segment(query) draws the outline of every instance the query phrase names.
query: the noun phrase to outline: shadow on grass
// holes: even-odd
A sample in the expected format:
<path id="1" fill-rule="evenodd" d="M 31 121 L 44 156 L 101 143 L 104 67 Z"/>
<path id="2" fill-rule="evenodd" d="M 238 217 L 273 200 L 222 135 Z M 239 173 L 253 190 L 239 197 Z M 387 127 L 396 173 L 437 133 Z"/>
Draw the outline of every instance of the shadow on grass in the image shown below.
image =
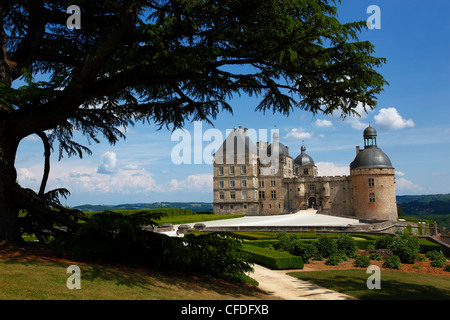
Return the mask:
<path id="1" fill-rule="evenodd" d="M 80 266 L 82 281 L 96 282 L 107 281 L 119 286 L 123 286 L 140 288 L 147 291 L 153 291 L 155 287 L 165 290 L 174 290 L 186 293 L 185 299 L 193 299 L 189 296 L 189 292 L 194 292 L 199 293 L 204 292 L 205 296 L 200 296 L 199 299 L 208 299 L 208 292 L 214 292 L 219 295 L 226 296 L 230 299 L 259 299 L 264 298 L 261 291 L 253 287 L 232 283 L 221 279 L 211 278 L 182 273 L 183 272 L 170 272 L 158 270 L 146 267 L 115 264 L 104 264 L 83 262 L 63 261 L 56 261 L 50 258 L 41 257 L 40 260 L 20 258 L 1 258 L 0 264 L 17 265 L 21 267 L 35 267 L 43 272 L 47 268 L 51 269 L 53 273 L 59 274 L 58 268 L 61 268 L 61 278 L 67 279 L 70 275 L 66 273 L 67 267 L 72 264 Z M 183 299 L 183 297 L 173 295 L 173 299 Z"/>
<path id="2" fill-rule="evenodd" d="M 353 296 L 359 299 L 366 300 L 450 300 L 450 277 L 440 276 L 410 274 L 392 271 L 383 271 L 381 275 L 381 289 L 368 289 L 366 282 L 370 275 L 360 270 L 349 270 L 345 271 L 311 272 L 300 272 L 288 274 L 300 279 L 309 281 L 324 287 Z"/>

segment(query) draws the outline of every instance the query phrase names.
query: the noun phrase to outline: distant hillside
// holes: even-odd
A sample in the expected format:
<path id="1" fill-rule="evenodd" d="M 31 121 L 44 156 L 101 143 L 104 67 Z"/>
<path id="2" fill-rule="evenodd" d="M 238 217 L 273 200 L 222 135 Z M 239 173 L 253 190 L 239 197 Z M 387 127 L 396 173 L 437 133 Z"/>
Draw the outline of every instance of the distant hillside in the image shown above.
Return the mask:
<path id="1" fill-rule="evenodd" d="M 407 215 L 415 215 L 432 214 L 443 215 L 450 214 L 450 194 L 437 194 L 435 195 L 429 195 L 397 196 L 397 203 L 400 209 Z"/>
<path id="2" fill-rule="evenodd" d="M 404 215 L 421 219 L 429 219 L 433 220 L 438 224 L 439 228 L 443 228 L 450 229 L 450 194 L 435 194 L 436 195 L 401 196 L 397 196 L 397 204 L 399 209 L 399 213 Z"/>
<path id="3" fill-rule="evenodd" d="M 103 211 L 110 210 L 108 211 L 119 210 L 133 210 L 146 209 L 165 208 L 169 208 L 190 209 L 194 212 L 195 211 L 212 211 L 212 203 L 196 202 L 157 202 L 155 203 L 144 203 L 130 204 L 108 205 L 93 205 L 87 204 L 74 207 L 75 209 L 79 209 L 86 212 L 91 211 Z"/>

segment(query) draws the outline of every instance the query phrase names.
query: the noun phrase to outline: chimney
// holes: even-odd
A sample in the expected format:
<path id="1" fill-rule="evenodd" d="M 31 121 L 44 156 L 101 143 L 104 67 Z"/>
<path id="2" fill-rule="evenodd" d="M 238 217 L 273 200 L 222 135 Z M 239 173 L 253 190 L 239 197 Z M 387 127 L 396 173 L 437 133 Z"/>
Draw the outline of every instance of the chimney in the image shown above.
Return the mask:
<path id="1" fill-rule="evenodd" d="M 246 137 L 248 136 L 248 128 L 244 128 L 244 132 Z"/>
<path id="2" fill-rule="evenodd" d="M 357 156 L 360 150 L 360 147 L 358 146 L 356 146 L 356 154 Z"/>

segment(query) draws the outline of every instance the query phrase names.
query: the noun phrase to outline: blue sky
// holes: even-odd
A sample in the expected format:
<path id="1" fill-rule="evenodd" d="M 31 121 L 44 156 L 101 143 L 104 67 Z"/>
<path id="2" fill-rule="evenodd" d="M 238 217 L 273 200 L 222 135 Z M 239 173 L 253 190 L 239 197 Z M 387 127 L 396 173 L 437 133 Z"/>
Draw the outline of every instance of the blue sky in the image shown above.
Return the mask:
<path id="1" fill-rule="evenodd" d="M 303 139 L 309 154 L 317 164 L 320 175 L 343 175 L 349 172 L 349 165 L 355 156 L 355 146 L 363 146 L 362 132 L 369 122 L 378 132 L 378 146 L 389 156 L 396 171 L 396 187 L 398 195 L 417 194 L 450 193 L 450 2 L 446 0 L 417 1 L 409 0 L 382 1 L 344 0 L 339 7 L 339 20 L 346 21 L 367 20 L 371 14 L 366 12 L 370 4 L 380 7 L 381 29 L 368 30 L 360 34 L 360 39 L 367 39 L 375 45 L 376 56 L 387 58 L 387 63 L 379 70 L 390 84 L 379 96 L 377 108 L 360 118 L 348 118 L 344 121 L 337 116 L 316 116 L 297 110 L 288 117 L 277 114 L 254 112 L 259 99 L 243 96 L 233 98 L 230 103 L 234 109 L 234 114 L 222 113 L 213 124 L 225 136 L 226 130 L 238 126 L 255 129 L 279 129 L 280 141 L 289 147 L 291 156 L 295 158 L 299 154 Z M 52 168 L 47 189 L 65 187 L 73 193 L 64 204 L 73 206 L 84 204 L 112 204 L 167 201 L 199 201 L 212 202 L 212 166 L 204 161 L 200 164 L 174 164 L 171 157 L 172 150 L 180 142 L 171 140 L 171 132 L 165 129 L 159 131 L 148 125 L 137 125 L 126 130 L 127 139 L 112 146 L 105 141 L 90 146 L 94 154 L 81 159 L 65 157 L 59 162 L 56 154 L 52 156 Z M 24 186 L 37 190 L 42 176 L 43 160 L 43 149 L 38 137 L 30 136 L 21 142 L 16 161 L 19 182 Z M 204 148 L 211 144 L 200 136 L 194 137 L 194 123 L 186 123 L 185 130 Z M 196 124 L 201 125 L 203 133 L 212 127 L 206 123 Z M 86 143 L 85 138 L 80 137 L 79 142 Z"/>

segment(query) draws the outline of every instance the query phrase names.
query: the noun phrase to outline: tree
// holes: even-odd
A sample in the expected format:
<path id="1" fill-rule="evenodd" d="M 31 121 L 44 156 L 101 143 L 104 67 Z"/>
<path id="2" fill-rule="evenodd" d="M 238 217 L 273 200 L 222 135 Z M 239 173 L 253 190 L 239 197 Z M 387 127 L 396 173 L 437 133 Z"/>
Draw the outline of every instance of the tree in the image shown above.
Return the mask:
<path id="1" fill-rule="evenodd" d="M 0 239 L 13 243 L 20 243 L 18 212 L 23 208 L 50 226 L 55 218 L 70 220 L 74 213 L 21 188 L 16 182 L 15 156 L 20 140 L 32 134 L 46 132 L 51 145 L 58 143 L 61 158 L 64 154 L 81 156 L 90 150 L 73 139 L 73 131 L 80 131 L 91 141 L 98 142 L 101 134 L 112 144 L 124 136 L 118 127 L 132 125 L 137 121 L 145 121 L 160 128 L 181 127 L 185 121 L 204 120 L 212 122 L 220 112 L 233 110 L 226 99 L 235 94 L 255 95 L 261 99 L 255 110 L 278 112 L 287 115 L 296 108 L 316 114 L 340 111 L 343 117 L 354 114 L 358 103 L 369 109 L 376 107 L 376 97 L 387 83 L 377 70 L 386 60 L 372 56 L 374 48 L 370 42 L 358 40 L 357 34 L 367 27 L 365 21 L 341 24 L 337 18 L 336 1 L 328 0 L 263 1 L 259 0 L 182 0 L 67 1 L 59 0 L 0 0 L 0 45 Z M 75 4 L 81 9 L 81 29 L 69 29 L 66 25 L 68 7 Z M 18 79 L 27 83 L 20 87 L 13 86 Z M 71 228 L 76 228 L 76 224 L 65 223 Z"/>

